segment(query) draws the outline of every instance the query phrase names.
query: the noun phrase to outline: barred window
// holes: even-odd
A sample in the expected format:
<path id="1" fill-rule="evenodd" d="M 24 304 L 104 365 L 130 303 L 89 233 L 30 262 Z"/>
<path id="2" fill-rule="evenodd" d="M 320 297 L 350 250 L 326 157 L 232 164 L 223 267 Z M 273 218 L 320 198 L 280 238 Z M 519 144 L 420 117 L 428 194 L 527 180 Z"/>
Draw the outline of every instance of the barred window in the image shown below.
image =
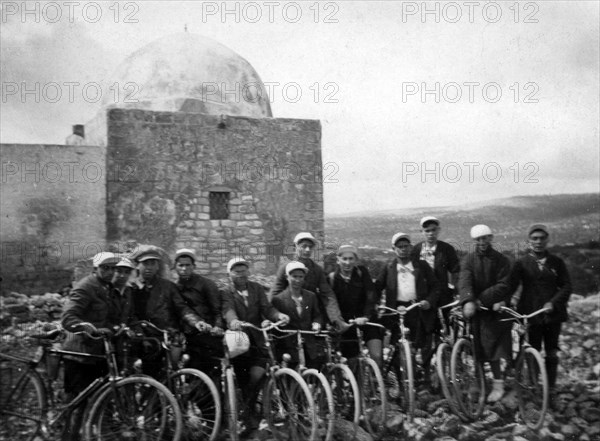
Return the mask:
<path id="1" fill-rule="evenodd" d="M 229 192 L 209 192 L 210 214 L 210 218 L 215 220 L 220 219 L 229 219 Z"/>

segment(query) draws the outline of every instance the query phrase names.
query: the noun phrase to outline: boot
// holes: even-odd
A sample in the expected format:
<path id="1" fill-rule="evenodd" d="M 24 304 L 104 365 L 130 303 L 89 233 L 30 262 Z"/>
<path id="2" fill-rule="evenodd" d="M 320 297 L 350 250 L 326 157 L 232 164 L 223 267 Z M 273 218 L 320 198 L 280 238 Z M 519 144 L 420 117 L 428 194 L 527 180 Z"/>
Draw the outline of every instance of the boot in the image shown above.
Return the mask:
<path id="1" fill-rule="evenodd" d="M 493 403 L 498 401 L 503 397 L 504 393 L 504 380 L 499 379 L 501 380 L 494 379 L 493 382 L 493 386 L 492 390 L 488 396 L 487 398 L 487 402 L 489 403 Z"/>

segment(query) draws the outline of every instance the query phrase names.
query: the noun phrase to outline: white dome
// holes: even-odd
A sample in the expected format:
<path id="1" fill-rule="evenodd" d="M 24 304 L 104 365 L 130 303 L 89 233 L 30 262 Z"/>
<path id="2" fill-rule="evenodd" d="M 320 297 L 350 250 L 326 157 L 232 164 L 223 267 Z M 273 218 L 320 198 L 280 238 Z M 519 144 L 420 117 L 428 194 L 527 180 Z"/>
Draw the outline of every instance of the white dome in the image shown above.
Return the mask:
<path id="1" fill-rule="evenodd" d="M 272 117 L 269 100 L 266 89 L 257 73 L 247 61 L 233 51 L 211 39 L 198 35 L 187 33 L 180 33 L 161 38 L 147 45 L 135 52 L 126 59 L 107 82 L 108 87 L 119 87 L 119 98 L 116 103 L 114 93 L 104 94 L 102 107 L 132 108 L 157 111 L 179 111 L 246 116 L 255 118 Z"/>

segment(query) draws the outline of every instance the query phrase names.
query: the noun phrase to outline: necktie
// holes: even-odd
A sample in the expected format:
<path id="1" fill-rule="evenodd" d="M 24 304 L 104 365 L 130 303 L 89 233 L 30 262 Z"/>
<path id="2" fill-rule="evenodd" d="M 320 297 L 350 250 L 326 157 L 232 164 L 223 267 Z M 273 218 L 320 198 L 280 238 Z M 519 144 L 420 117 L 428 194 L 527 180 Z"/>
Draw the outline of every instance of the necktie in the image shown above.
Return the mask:
<path id="1" fill-rule="evenodd" d="M 238 293 L 242 298 L 246 307 L 250 306 L 249 305 L 248 300 L 248 295 L 249 294 L 238 291 Z"/>
<path id="2" fill-rule="evenodd" d="M 296 309 L 299 316 L 301 316 L 303 308 L 302 307 L 302 298 L 293 298 L 293 299 L 296 304 Z"/>

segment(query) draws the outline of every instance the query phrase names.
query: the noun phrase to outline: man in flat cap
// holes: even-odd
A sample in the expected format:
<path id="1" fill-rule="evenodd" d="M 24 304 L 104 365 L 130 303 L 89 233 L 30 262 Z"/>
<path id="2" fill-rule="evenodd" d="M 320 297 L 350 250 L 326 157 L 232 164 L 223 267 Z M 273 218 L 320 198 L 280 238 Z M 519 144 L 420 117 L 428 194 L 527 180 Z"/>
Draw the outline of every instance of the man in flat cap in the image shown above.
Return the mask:
<path id="1" fill-rule="evenodd" d="M 425 240 L 416 244 L 412 251 L 412 258 L 425 261 L 433 270 L 440 285 L 440 297 L 438 301 L 438 307 L 451 303 L 454 299 L 455 291 L 454 287 L 457 285 L 460 266 L 460 262 L 453 246 L 445 242 L 437 239 L 441 230 L 441 225 L 439 220 L 431 215 L 421 218 L 420 225 Z M 449 314 L 449 310 L 445 310 L 445 314 Z"/>
<path id="2" fill-rule="evenodd" d="M 337 264 L 335 270 L 329 274 L 329 280 L 339 305 L 343 319 L 347 322 L 353 320 L 361 326 L 368 322 L 377 320 L 377 312 L 375 308 L 377 297 L 374 284 L 367 268 L 358 264 L 358 249 L 351 245 L 341 245 L 337 251 Z M 364 336 L 370 355 L 381 368 L 382 365 L 382 341 L 383 335 L 379 329 L 372 327 L 364 327 Z M 341 335 L 342 342 L 340 348 L 343 355 L 348 359 L 358 355 L 358 347 L 356 330 L 352 328 Z"/>
<path id="3" fill-rule="evenodd" d="M 415 348 L 421 350 L 425 371 L 429 366 L 429 361 L 432 355 L 431 348 L 436 316 L 435 312 L 440 294 L 440 286 L 431 267 L 425 261 L 411 258 L 411 247 L 410 235 L 403 233 L 396 233 L 392 238 L 391 242 L 396 257 L 389 261 L 376 281 L 376 285 L 379 293 L 385 290 L 385 306 L 395 309 L 399 306 L 409 306 L 415 303 L 419 303 L 421 307 L 409 311 L 405 317 L 405 324 L 410 330 L 409 336 Z M 391 341 L 395 342 L 400 337 L 396 318 L 385 318 L 381 320 L 392 333 Z M 428 381 L 427 371 L 424 380 Z"/>
<path id="4" fill-rule="evenodd" d="M 133 286 L 131 316 L 131 321 L 146 320 L 160 328 L 175 331 L 179 329 L 181 322 L 204 332 L 204 324 L 198 315 L 186 304 L 175 284 L 162 276 L 161 254 L 155 249 L 145 249 L 134 253 L 132 257 L 137 264 L 138 278 Z M 152 357 L 147 357 L 144 361 L 144 371 L 153 376 L 158 376 L 162 367 L 162 362 Z"/>
<path id="5" fill-rule="evenodd" d="M 244 331 L 249 335 L 250 343 L 250 348 L 248 352 L 233 359 L 235 370 L 247 404 L 247 408 L 253 411 L 259 384 L 265 373 L 265 367 L 268 362 L 268 355 L 264 346 L 263 334 L 253 329 L 242 328 L 242 322 L 248 322 L 259 328 L 265 320 L 273 322 L 281 321 L 285 323 L 289 322 L 289 316 L 280 312 L 269 302 L 262 285 L 248 280 L 249 274 L 249 261 L 239 257 L 230 259 L 227 265 L 227 270 L 231 284 L 220 292 L 223 302 L 223 316 L 230 330 L 235 331 Z M 251 429 L 257 425 L 257 416 L 249 414 L 247 423 Z"/>
<path id="6" fill-rule="evenodd" d="M 130 281 L 132 277 L 132 273 L 135 269 L 135 265 L 128 257 L 121 257 L 115 266 L 114 275 L 112 281 L 113 287 L 110 294 L 111 308 L 111 322 L 117 325 L 127 323 L 131 312 L 131 298 L 132 286 Z"/>
<path id="7" fill-rule="evenodd" d="M 202 361 L 223 356 L 222 345 L 222 339 L 224 326 L 221 311 L 221 297 L 218 287 L 213 281 L 194 272 L 197 258 L 194 250 L 184 248 L 176 251 L 175 258 L 175 267 L 178 277 L 176 284 L 183 299 L 190 308 L 196 313 L 200 320 L 194 328 L 187 323 L 182 324 L 188 345 L 188 352 L 191 357 L 189 367 L 209 371 L 213 370 L 211 364 Z"/>
<path id="8" fill-rule="evenodd" d="M 491 229 L 485 225 L 475 225 L 471 230 L 471 237 L 475 243 L 475 250 L 467 254 L 461 262 L 458 288 L 463 309 L 463 314 L 466 319 L 472 319 L 476 355 L 480 362 L 489 362 L 494 379 L 493 388 L 487 398 L 487 402 L 495 402 L 500 400 L 504 393 L 504 384 L 501 368 L 501 359 L 511 360 L 511 323 L 500 321 L 502 317 L 498 311 L 500 306 L 505 306 L 509 304 L 511 296 L 510 284 L 511 264 L 510 260 L 492 247 L 493 235 Z M 486 307 L 487 311 L 479 309 L 479 305 Z"/>
<path id="9" fill-rule="evenodd" d="M 305 232 L 301 232 L 294 237 L 295 253 L 293 260 L 303 263 L 308 271 L 305 278 L 304 285 L 304 289 L 315 293 L 319 300 L 321 309 L 326 312 L 329 321 L 337 327 L 338 331 L 343 332 L 347 331 L 350 326 L 342 317 L 338 303 L 335 295 L 327 281 L 326 275 L 323 269 L 311 259 L 314 249 L 317 244 L 317 240 L 311 233 Z M 275 281 L 271 289 L 270 294 L 271 298 L 278 294 L 288 287 L 289 283 L 286 273 L 286 263 L 278 269 Z"/>
<path id="10" fill-rule="evenodd" d="M 286 265 L 286 274 L 288 281 L 288 287 L 272 298 L 273 306 L 290 317 L 290 322 L 283 328 L 288 329 L 312 331 L 320 331 L 324 321 L 316 294 L 303 288 L 306 275 L 308 274 L 308 270 L 304 264 L 294 260 Z M 315 337 L 311 335 L 303 335 L 306 367 L 319 369 L 323 363 L 324 352 L 318 348 Z M 298 354 L 296 346 L 296 340 L 294 336 L 289 336 L 277 342 L 277 353 L 281 355 L 285 353 L 290 354 L 294 363 L 298 362 Z"/>
<path id="11" fill-rule="evenodd" d="M 545 363 L 550 389 L 553 393 L 556 384 L 558 364 L 559 339 L 562 323 L 568 320 L 567 305 L 572 289 L 569 274 L 564 261 L 557 256 L 548 252 L 549 232 L 547 227 L 543 224 L 534 224 L 528 228 L 528 236 L 529 252 L 518 260 L 515 264 L 512 277 L 513 281 L 513 288 L 517 288 L 519 284 L 523 284 L 521 294 L 515 300 L 518 312 L 522 314 L 529 314 L 542 308 L 550 309 L 546 314 L 533 317 L 529 323 L 529 343 L 540 352 L 543 341 L 545 356 Z"/>
<path id="12" fill-rule="evenodd" d="M 68 333 L 63 349 L 68 351 L 81 352 L 97 355 L 103 355 L 103 345 L 101 341 L 92 340 L 84 335 L 76 335 L 72 333 L 83 331 L 95 336 L 101 333 L 110 333 L 109 327 L 117 323 L 111 323 L 111 304 L 110 297 L 115 266 L 119 259 L 111 252 L 100 252 L 93 257 L 93 273 L 79 280 L 70 292 L 69 297 L 63 312 L 61 322 L 63 327 Z M 64 390 L 69 400 L 74 398 L 97 378 L 104 376 L 107 372 L 106 361 L 73 356 L 66 356 L 64 362 Z M 62 440 L 78 440 L 82 419 L 82 407 L 78 407 L 71 415 L 70 424 L 66 424 Z"/>

